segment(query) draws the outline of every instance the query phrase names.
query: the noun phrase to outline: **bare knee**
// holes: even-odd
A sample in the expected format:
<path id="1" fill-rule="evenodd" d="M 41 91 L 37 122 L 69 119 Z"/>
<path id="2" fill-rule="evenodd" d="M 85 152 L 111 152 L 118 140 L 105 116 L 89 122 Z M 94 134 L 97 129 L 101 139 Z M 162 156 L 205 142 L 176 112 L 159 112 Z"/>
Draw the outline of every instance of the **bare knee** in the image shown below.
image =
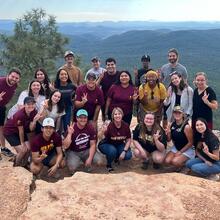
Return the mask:
<path id="1" fill-rule="evenodd" d="M 32 162 L 30 166 L 30 171 L 34 174 L 36 175 L 39 174 L 43 167 L 43 165 L 41 164 L 37 164 Z"/>
<path id="2" fill-rule="evenodd" d="M 153 163 L 154 162 L 158 164 L 162 164 L 164 161 L 165 154 L 158 152 L 156 152 L 152 154 Z"/>
<path id="3" fill-rule="evenodd" d="M 184 166 L 183 165 L 184 163 L 185 162 L 176 157 L 174 157 L 172 161 L 172 165 L 178 167 Z"/>

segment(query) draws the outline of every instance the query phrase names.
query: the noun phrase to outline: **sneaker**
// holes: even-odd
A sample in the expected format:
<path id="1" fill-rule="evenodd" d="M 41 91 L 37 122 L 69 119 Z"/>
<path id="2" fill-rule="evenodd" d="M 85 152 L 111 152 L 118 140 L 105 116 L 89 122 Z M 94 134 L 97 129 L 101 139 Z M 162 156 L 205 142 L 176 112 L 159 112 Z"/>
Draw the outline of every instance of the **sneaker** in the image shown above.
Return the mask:
<path id="1" fill-rule="evenodd" d="M 147 170 L 149 165 L 149 161 L 146 161 L 142 162 L 142 167 L 140 167 L 144 170 Z"/>
<path id="2" fill-rule="evenodd" d="M 213 174 L 209 176 L 206 178 L 213 181 L 219 181 L 220 177 L 218 174 Z"/>
<path id="3" fill-rule="evenodd" d="M 106 167 L 108 172 L 113 172 L 115 170 L 110 166 L 108 166 Z"/>
<path id="4" fill-rule="evenodd" d="M 153 168 L 156 169 L 160 169 L 161 167 L 161 165 L 153 162 Z"/>
<path id="5" fill-rule="evenodd" d="M 120 165 L 119 157 L 118 159 L 117 157 L 114 161 L 114 162 L 116 165 Z"/>
<path id="6" fill-rule="evenodd" d="M 6 156 L 9 157 L 13 157 L 14 155 L 8 148 L 4 147 L 1 148 L 1 153 Z"/>

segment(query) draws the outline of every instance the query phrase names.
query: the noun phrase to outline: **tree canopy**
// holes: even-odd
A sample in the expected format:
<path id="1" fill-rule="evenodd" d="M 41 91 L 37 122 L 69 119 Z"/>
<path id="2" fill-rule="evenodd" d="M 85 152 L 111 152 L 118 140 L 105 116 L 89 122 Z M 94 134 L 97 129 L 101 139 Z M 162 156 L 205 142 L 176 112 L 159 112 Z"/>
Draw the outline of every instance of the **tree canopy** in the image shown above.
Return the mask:
<path id="1" fill-rule="evenodd" d="M 49 74 L 57 70 L 55 65 L 58 58 L 63 57 L 64 51 L 64 46 L 68 43 L 68 39 L 60 34 L 57 27 L 55 17 L 47 14 L 44 10 L 39 8 L 37 9 L 33 9 L 29 12 L 28 12 L 21 18 L 16 21 L 14 30 L 14 34 L 10 36 L 2 35 L 0 39 L 3 44 L 2 59 L 3 64 L 6 69 L 10 69 L 11 67 L 15 66 L 21 69 L 27 80 L 33 77 L 33 74 L 37 67 L 41 67 L 45 68 Z"/>

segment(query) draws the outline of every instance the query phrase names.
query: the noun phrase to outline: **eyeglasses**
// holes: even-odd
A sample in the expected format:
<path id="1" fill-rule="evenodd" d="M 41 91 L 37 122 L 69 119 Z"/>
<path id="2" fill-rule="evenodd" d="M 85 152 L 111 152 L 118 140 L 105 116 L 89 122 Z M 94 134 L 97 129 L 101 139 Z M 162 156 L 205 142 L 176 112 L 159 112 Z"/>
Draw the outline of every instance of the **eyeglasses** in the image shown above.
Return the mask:
<path id="1" fill-rule="evenodd" d="M 151 99 L 154 99 L 154 91 L 151 91 Z"/>

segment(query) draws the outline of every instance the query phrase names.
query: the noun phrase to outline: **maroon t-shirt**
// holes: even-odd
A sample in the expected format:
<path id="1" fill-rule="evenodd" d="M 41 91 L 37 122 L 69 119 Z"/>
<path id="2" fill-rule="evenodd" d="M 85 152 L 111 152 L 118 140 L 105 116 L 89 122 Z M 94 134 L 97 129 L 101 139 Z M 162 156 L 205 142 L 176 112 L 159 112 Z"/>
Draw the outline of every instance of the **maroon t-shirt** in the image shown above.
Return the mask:
<path id="1" fill-rule="evenodd" d="M 118 71 L 115 72 L 117 73 L 113 75 L 109 75 L 106 71 L 104 74 L 104 76 L 100 83 L 104 96 L 105 100 L 106 100 L 108 92 L 108 91 L 113 84 L 115 83 L 118 78 L 120 72 Z"/>
<path id="2" fill-rule="evenodd" d="M 87 124 L 83 129 L 79 129 L 77 125 L 77 123 L 75 123 L 74 126 L 74 132 L 72 135 L 71 139 L 72 141 L 69 148 L 70 150 L 78 152 L 83 151 L 90 148 L 90 141 L 92 140 L 96 140 L 97 138 L 97 134 L 95 130 L 91 124 L 87 123 Z"/>
<path id="3" fill-rule="evenodd" d="M 56 147 L 61 147 L 62 145 L 62 139 L 60 135 L 58 133 L 54 132 L 51 136 L 49 140 L 48 141 L 44 139 L 43 134 L 41 133 L 34 137 L 31 143 L 31 151 L 34 152 L 39 152 L 41 156 L 42 152 L 43 153 L 47 155 L 48 155 L 55 150 Z"/>
<path id="4" fill-rule="evenodd" d="M 130 129 L 128 124 L 123 121 L 122 122 L 120 129 L 119 127 L 118 129 L 112 121 L 109 125 L 105 133 L 105 137 L 110 144 L 117 145 L 124 143 L 127 140 L 125 139 L 131 138 L 131 134 Z"/>
<path id="5" fill-rule="evenodd" d="M 14 94 L 17 87 L 17 84 L 11 86 L 9 85 L 8 84 L 6 80 L 6 77 L 0 77 L 0 93 L 2 92 L 6 92 L 3 97 L 3 100 L 0 100 L 0 107 L 3 107 L 10 101 Z"/>
<path id="6" fill-rule="evenodd" d="M 87 98 L 88 100 L 83 107 L 83 109 L 86 109 L 88 113 L 89 117 L 88 115 L 89 120 L 92 120 L 95 112 L 96 106 L 99 105 L 101 106 L 104 105 L 104 99 L 102 90 L 98 87 L 96 86 L 94 90 L 89 90 L 86 85 L 79 86 L 76 91 L 76 101 L 82 101 L 82 98 L 84 94 L 87 94 Z"/>
<path id="7" fill-rule="evenodd" d="M 133 107 L 133 101 L 132 97 L 134 94 L 135 87 L 131 85 L 130 85 L 126 88 L 124 88 L 120 85 L 112 85 L 108 92 L 108 97 L 111 98 L 111 103 L 109 107 L 110 113 L 116 107 L 120 107 L 123 111 L 125 116 L 131 113 L 132 113 Z"/>
<path id="8" fill-rule="evenodd" d="M 34 118 L 37 113 L 37 111 L 35 110 L 32 111 L 28 117 L 27 113 L 26 115 L 25 108 L 22 108 L 22 109 L 15 113 L 13 117 L 7 120 L 4 126 L 3 131 L 4 135 L 7 135 L 18 134 L 18 128 L 19 126 L 23 126 L 24 130 L 25 133 L 29 133 L 30 131 L 29 127 L 31 122 L 32 122 Z"/>

